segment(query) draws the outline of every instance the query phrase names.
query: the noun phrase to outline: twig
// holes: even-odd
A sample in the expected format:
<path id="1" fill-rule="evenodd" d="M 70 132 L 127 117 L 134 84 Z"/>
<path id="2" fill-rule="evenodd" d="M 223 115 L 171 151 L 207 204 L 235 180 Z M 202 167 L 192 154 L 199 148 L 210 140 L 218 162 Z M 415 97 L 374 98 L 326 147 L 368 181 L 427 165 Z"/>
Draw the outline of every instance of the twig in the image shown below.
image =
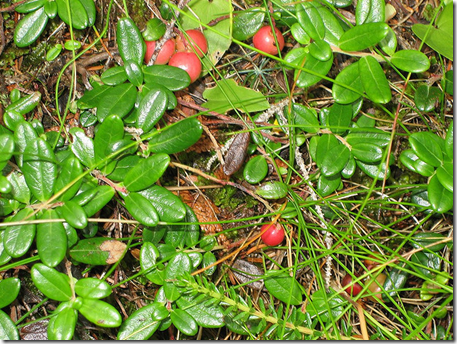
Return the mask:
<path id="1" fill-rule="evenodd" d="M 0 8 L 0 12 L 8 12 L 13 10 L 18 6 L 26 2 L 28 0 L 22 0 L 8 7 L 2 8 Z"/>

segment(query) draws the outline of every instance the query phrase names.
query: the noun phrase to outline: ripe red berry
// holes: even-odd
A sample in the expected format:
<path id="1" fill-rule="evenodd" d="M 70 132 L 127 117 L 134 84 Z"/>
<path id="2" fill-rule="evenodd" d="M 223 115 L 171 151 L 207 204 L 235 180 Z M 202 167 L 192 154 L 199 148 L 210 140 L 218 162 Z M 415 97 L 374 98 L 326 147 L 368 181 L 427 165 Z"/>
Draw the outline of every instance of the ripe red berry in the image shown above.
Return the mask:
<path id="1" fill-rule="evenodd" d="M 174 39 L 170 39 L 165 42 L 165 43 L 159 53 L 154 64 L 159 65 L 164 65 L 168 63 L 171 57 L 175 52 L 175 43 Z M 145 63 L 147 64 L 151 58 L 154 52 L 156 44 L 156 41 L 145 41 L 146 45 L 146 53 L 144 59 Z"/>
<path id="2" fill-rule="evenodd" d="M 362 286 L 358 283 L 351 285 L 352 283 L 352 276 L 348 274 L 346 274 L 342 281 L 342 284 L 343 288 L 346 287 L 345 290 L 349 295 L 354 296 L 358 295 L 362 290 Z"/>
<path id="3" fill-rule="evenodd" d="M 184 51 L 198 53 L 196 54 L 200 57 L 207 53 L 208 49 L 207 41 L 203 33 L 197 30 L 187 30 L 185 35 L 179 35 L 176 39 L 176 48 L 178 52 Z M 184 37 L 185 41 L 182 41 Z"/>
<path id="4" fill-rule="evenodd" d="M 178 52 L 172 56 L 168 64 L 182 69 L 186 71 L 189 75 L 192 83 L 198 79 L 202 70 L 202 65 L 198 57 L 194 53 L 188 52 Z"/>
<path id="5" fill-rule="evenodd" d="M 264 26 L 258 30 L 256 34 L 254 35 L 253 40 L 254 47 L 266 53 L 273 55 L 278 55 L 278 47 L 280 52 L 284 47 L 285 42 L 282 33 L 275 26 L 274 28 L 276 37 L 278 44 L 277 48 L 275 39 L 273 35 L 272 28 L 269 26 Z"/>
<path id="6" fill-rule="evenodd" d="M 269 246 L 275 246 L 280 244 L 284 240 L 285 234 L 283 227 L 279 224 L 273 224 L 269 223 L 271 224 L 264 224 L 261 228 L 262 235 L 261 238 L 264 243 Z"/>

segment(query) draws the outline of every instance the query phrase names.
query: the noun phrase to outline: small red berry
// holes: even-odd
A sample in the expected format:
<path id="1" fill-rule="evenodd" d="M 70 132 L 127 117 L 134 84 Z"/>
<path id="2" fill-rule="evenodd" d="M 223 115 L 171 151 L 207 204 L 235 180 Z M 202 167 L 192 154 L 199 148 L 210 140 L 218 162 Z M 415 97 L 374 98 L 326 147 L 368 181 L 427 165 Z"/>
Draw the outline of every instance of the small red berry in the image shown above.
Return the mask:
<path id="1" fill-rule="evenodd" d="M 284 47 L 285 42 L 282 33 L 275 26 L 274 28 L 276 37 L 278 44 L 278 47 L 276 45 L 276 42 L 272 32 L 272 28 L 268 26 L 261 27 L 254 36 L 253 41 L 254 47 L 266 53 L 273 55 L 278 55 L 278 48 L 280 52 Z"/>
<path id="2" fill-rule="evenodd" d="M 165 42 L 165 43 L 159 53 L 154 64 L 157 65 L 163 65 L 167 64 L 171 57 L 175 52 L 175 43 L 174 39 L 170 39 Z M 146 45 L 146 53 L 144 59 L 145 63 L 147 64 L 151 58 L 154 52 L 156 44 L 156 41 L 145 41 Z"/>
<path id="3" fill-rule="evenodd" d="M 189 75 L 192 83 L 198 79 L 202 70 L 202 65 L 198 57 L 194 53 L 188 52 L 178 52 L 172 56 L 168 64 L 182 69 L 186 71 Z"/>
<path id="4" fill-rule="evenodd" d="M 183 51 L 192 52 L 196 53 L 200 57 L 207 53 L 208 49 L 208 44 L 206 38 L 203 33 L 197 30 L 186 30 L 186 36 L 177 35 L 179 36 L 176 39 L 176 48 L 178 52 Z M 184 37 L 185 43 L 183 40 Z"/>
<path id="5" fill-rule="evenodd" d="M 351 285 L 352 283 L 352 276 L 348 274 L 346 274 L 342 281 L 342 284 L 343 288 L 346 287 L 345 290 L 349 295 L 354 296 L 358 295 L 362 290 L 362 286 L 358 283 Z"/>
<path id="6" fill-rule="evenodd" d="M 283 228 L 280 224 L 273 224 L 269 223 L 271 224 L 264 224 L 261 228 L 262 235 L 261 238 L 264 243 L 269 246 L 274 246 L 279 245 L 283 241 L 285 236 L 285 232 Z"/>

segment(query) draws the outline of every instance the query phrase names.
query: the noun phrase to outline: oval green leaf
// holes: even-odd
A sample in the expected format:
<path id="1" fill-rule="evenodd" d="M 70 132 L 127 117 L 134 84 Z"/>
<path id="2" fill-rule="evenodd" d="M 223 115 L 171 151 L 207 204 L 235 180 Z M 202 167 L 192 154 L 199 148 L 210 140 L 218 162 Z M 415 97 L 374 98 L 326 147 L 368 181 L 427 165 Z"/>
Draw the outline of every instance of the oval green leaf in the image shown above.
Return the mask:
<path id="1" fill-rule="evenodd" d="M 359 143 L 352 146 L 351 151 L 355 158 L 359 159 L 361 161 L 368 163 L 374 163 L 380 161 L 382 157 L 383 153 L 382 148 L 375 144 L 366 142 L 367 143 Z"/>
<path id="2" fill-rule="evenodd" d="M 453 192 L 453 162 L 444 162 L 442 166 L 438 167 L 436 171 L 437 176 L 439 181 L 448 191 Z"/>
<path id="3" fill-rule="evenodd" d="M 4 230 L 3 242 L 5 250 L 11 257 L 16 258 L 21 256 L 27 253 L 32 244 L 33 240 L 35 236 L 36 226 L 35 224 L 25 224 L 25 223 L 21 225 L 9 226 Z M 8 218 L 6 222 L 12 222 L 21 221 L 27 218 L 27 220 L 34 220 L 36 215 L 30 216 L 34 211 L 30 208 L 24 208 L 17 213 L 12 217 Z"/>
<path id="4" fill-rule="evenodd" d="M 49 267 L 57 266 L 64 258 L 67 250 L 67 235 L 64 227 L 61 222 L 47 222 L 37 224 L 36 242 L 38 253 L 42 262 Z M 40 219 L 58 219 L 59 217 L 55 209 L 47 209 L 40 217 Z"/>
<path id="5" fill-rule="evenodd" d="M 75 291 L 77 295 L 85 298 L 98 299 L 105 298 L 111 294 L 112 290 L 111 286 L 105 281 L 94 278 L 85 278 L 78 280 L 75 284 Z"/>
<path id="6" fill-rule="evenodd" d="M 123 197 L 125 202 L 125 207 L 135 219 L 145 226 L 154 227 L 158 224 L 159 220 L 159 216 L 156 210 L 151 202 L 146 198 L 140 194 L 131 191 L 128 195 Z"/>
<path id="7" fill-rule="evenodd" d="M 21 283 L 19 279 L 14 277 L 9 277 L 11 278 L 6 278 L 2 280 L 0 280 L 0 308 L 3 308 L 7 306 L 15 300 L 19 293 L 21 285 Z"/>
<path id="8" fill-rule="evenodd" d="M 68 25 L 70 25 L 70 21 L 73 28 L 74 29 L 82 30 L 89 26 L 89 19 L 86 11 L 80 0 L 73 0 L 70 2 L 63 0 L 55 0 L 57 5 L 57 11 L 60 18 Z M 68 9 L 67 5 L 69 5 L 70 9 Z M 68 11 L 70 10 L 70 14 Z"/>
<path id="9" fill-rule="evenodd" d="M 71 340 L 73 337 L 77 319 L 78 318 L 78 314 L 76 310 L 69 307 L 60 311 L 55 317 L 51 318 L 48 324 L 47 333 L 49 340 Z"/>
<path id="10" fill-rule="evenodd" d="M 355 15 L 356 15 L 356 24 L 359 25 L 366 23 L 385 22 L 385 0 L 359 0 L 357 3 Z"/>
<path id="11" fill-rule="evenodd" d="M 145 132 L 149 132 L 160 119 L 164 113 L 167 107 L 168 102 L 168 98 L 166 93 L 160 88 L 152 88 L 143 98 L 140 103 L 138 107 L 138 112 L 136 124 L 137 127 L 140 128 Z"/>
<path id="12" fill-rule="evenodd" d="M 333 85 L 332 91 L 335 101 L 342 104 L 347 104 L 352 103 L 362 96 L 363 90 L 364 90 L 359 70 L 358 62 L 355 62 L 347 67 L 341 71 L 335 79 L 336 82 Z"/>
<path id="13" fill-rule="evenodd" d="M 3 340 L 18 340 L 20 339 L 17 327 L 7 314 L 1 310 L 0 311 L 0 339 Z"/>
<path id="14" fill-rule="evenodd" d="M 72 135 L 73 141 L 70 147 L 72 151 L 82 164 L 90 168 L 95 164 L 95 153 L 93 140 L 91 138 L 87 137 L 83 129 L 76 127 L 70 128 L 70 132 Z"/>
<path id="15" fill-rule="evenodd" d="M 170 191 L 163 187 L 158 185 L 155 185 L 140 192 L 141 194 L 152 202 L 158 213 L 160 221 L 174 223 L 181 221 L 186 215 L 186 209 L 181 199 Z"/>
<path id="16" fill-rule="evenodd" d="M 119 52 L 124 62 L 124 63 L 129 60 L 135 61 L 138 65 L 142 65 L 146 49 L 146 46 L 142 36 L 138 28 L 132 19 L 127 17 L 125 17 L 118 20 L 116 33 L 117 37 L 116 38 L 118 46 Z"/>
<path id="17" fill-rule="evenodd" d="M 79 312 L 88 320 L 98 326 L 108 328 L 116 327 L 120 326 L 122 322 L 122 318 L 119 312 L 112 305 L 100 300 L 94 299 L 85 298 L 81 298 L 82 302 L 81 308 L 79 308 Z"/>
<path id="18" fill-rule="evenodd" d="M 26 15 L 25 17 L 21 19 L 19 23 L 18 23 L 14 32 L 14 41 L 17 46 L 21 48 L 28 46 L 35 42 L 44 30 L 48 21 L 48 17 L 45 12 L 43 7 L 35 11 Z"/>
<path id="19" fill-rule="evenodd" d="M 122 118 L 126 116 L 131 110 L 134 107 L 136 99 L 136 89 L 133 84 L 128 83 L 124 83 L 126 84 L 121 84 L 108 89 L 108 90 L 101 95 L 97 105 L 97 118 L 101 123 L 108 115 L 117 115 Z"/>
<path id="20" fill-rule="evenodd" d="M 320 175 L 318 181 L 317 186 L 317 190 L 320 196 L 324 197 L 332 193 L 333 192 L 340 186 L 341 182 L 341 177 L 338 173 L 330 177 L 326 177 L 324 174 Z"/>
<path id="21" fill-rule="evenodd" d="M 417 108 L 421 111 L 425 112 L 429 112 L 433 110 L 435 106 L 444 95 L 438 87 L 431 87 L 427 85 L 420 85 L 416 90 L 414 101 Z"/>
<path id="22" fill-rule="evenodd" d="M 143 84 L 143 72 L 139 64 L 135 63 L 137 62 L 132 60 L 127 60 L 124 65 L 126 74 L 127 74 L 128 80 L 134 85 L 138 87 Z"/>
<path id="23" fill-rule="evenodd" d="M 332 50 L 329 44 L 324 40 L 316 40 L 311 44 L 309 46 L 309 51 L 312 56 L 317 59 L 323 62 L 324 62 L 330 59 L 333 55 Z"/>
<path id="24" fill-rule="evenodd" d="M 117 336 L 117 340 L 146 340 L 150 338 L 158 328 L 160 325 L 160 321 L 154 320 L 152 316 L 156 311 L 157 308 L 161 306 L 159 303 L 152 303 L 133 312 L 122 324 L 118 332 Z"/>
<path id="25" fill-rule="evenodd" d="M 179 68 L 173 66 L 163 65 L 153 65 L 144 68 L 143 70 L 145 83 L 156 83 L 161 85 L 167 88 L 171 91 L 176 91 L 181 90 L 185 88 L 190 85 L 190 79 L 189 74 L 185 71 Z"/>
<path id="26" fill-rule="evenodd" d="M 246 181 L 252 184 L 256 184 L 262 181 L 266 176 L 268 172 L 268 165 L 266 160 L 264 156 L 259 155 L 249 160 L 245 167 L 243 171 L 243 175 Z"/>
<path id="27" fill-rule="evenodd" d="M 364 88 L 367 95 L 373 102 L 377 103 L 384 104 L 390 101 L 391 97 L 391 93 L 390 89 L 389 84 L 385 75 L 382 68 L 375 58 L 371 56 L 363 56 L 359 61 L 359 71 L 362 83 Z"/>
<path id="28" fill-rule="evenodd" d="M 327 153 L 322 162 L 322 167 L 321 165 L 322 172 L 326 177 L 330 177 L 342 171 L 346 165 L 350 157 L 350 152 L 348 148 L 342 144 L 338 144 L 340 145 L 335 146 L 329 151 Z"/>
<path id="29" fill-rule="evenodd" d="M 72 296 L 72 291 L 70 285 L 70 281 L 68 276 L 53 269 L 41 263 L 38 263 L 32 266 L 31 272 L 31 276 L 34 283 L 37 288 L 47 297 L 54 300 L 63 302 L 64 301 L 69 301 Z"/>
<path id="30" fill-rule="evenodd" d="M 374 179 L 380 179 L 389 178 L 390 176 L 391 170 L 390 172 L 390 167 L 387 168 L 387 173 L 385 169 L 385 164 L 384 160 L 381 164 L 369 164 L 359 160 L 356 160 L 357 166 L 366 174 L 370 177 Z"/>
<path id="31" fill-rule="evenodd" d="M 266 199 L 278 199 L 282 198 L 286 196 L 288 192 L 288 188 L 286 184 L 281 182 L 277 182 L 276 181 L 272 182 L 269 182 L 263 185 L 256 190 L 256 194 Z"/>
<path id="32" fill-rule="evenodd" d="M 424 72 L 428 70 L 430 66 L 430 61 L 427 56 L 423 53 L 419 51 L 413 50 L 400 50 L 393 54 L 391 58 L 391 63 L 398 68 L 404 71 L 414 73 L 419 73 Z"/>
<path id="33" fill-rule="evenodd" d="M 124 66 L 116 66 L 106 70 L 106 71 L 102 73 L 101 78 L 101 79 L 104 84 L 113 86 L 118 85 L 124 83 L 127 79 L 127 74 L 125 70 Z"/>
<path id="34" fill-rule="evenodd" d="M 302 291 L 300 285 L 297 280 L 290 276 L 286 275 L 279 275 L 277 276 L 272 276 L 265 278 L 265 286 L 269 293 L 281 301 L 287 304 L 294 305 L 300 305 L 302 302 Z"/>
<path id="35" fill-rule="evenodd" d="M 322 40 L 325 36 L 325 29 L 324 24 L 320 15 L 315 6 L 310 2 L 304 2 L 296 5 L 297 17 L 298 21 L 307 34 L 314 40 Z"/>
<path id="36" fill-rule="evenodd" d="M 171 320 L 175 327 L 179 330 L 185 334 L 189 336 L 194 336 L 198 331 L 198 326 L 196 322 L 190 314 L 189 314 L 185 311 L 181 309 L 177 309 L 170 313 Z"/>
<path id="37" fill-rule="evenodd" d="M 436 167 L 440 166 L 443 159 L 443 153 L 441 148 L 439 144 L 435 138 L 435 134 L 428 131 L 418 132 L 412 134 L 409 139 L 409 142 L 417 156 L 422 160 L 427 163 L 431 165 Z"/>
<path id="38" fill-rule="evenodd" d="M 437 175 L 435 175 L 430 178 L 427 189 L 429 200 L 433 209 L 438 213 L 442 213 L 446 212 L 451 209 L 452 209 L 453 205 L 453 194 L 449 191 L 440 183 Z"/>
<path id="39" fill-rule="evenodd" d="M 85 239 L 79 241 L 70 251 L 70 256 L 77 261 L 82 263 L 94 265 L 108 265 L 117 262 L 122 256 L 127 245 L 121 241 L 100 237 L 97 238 Z"/>
<path id="40" fill-rule="evenodd" d="M 170 158 L 168 154 L 162 153 L 158 153 L 153 155 L 146 159 L 141 160 L 136 166 L 127 173 L 124 179 L 124 186 L 130 191 L 140 191 L 145 189 L 149 187 L 155 183 L 163 174 L 167 168 L 170 162 Z"/>
<path id="41" fill-rule="evenodd" d="M 330 109 L 326 122 L 327 125 L 333 133 L 338 134 L 342 134 L 346 132 L 351 127 L 353 114 L 352 113 L 352 104 L 343 104 L 335 103 Z"/>
<path id="42" fill-rule="evenodd" d="M 92 216 L 100 210 L 111 200 L 115 193 L 114 189 L 110 186 L 106 185 L 101 185 L 96 188 L 96 195 L 87 203 L 83 206 L 84 211 L 88 218 Z"/>
<path id="43" fill-rule="evenodd" d="M 265 16 L 265 12 L 256 8 L 245 10 L 237 13 L 233 20 L 232 34 L 233 38 L 242 41 L 244 41 L 252 37 L 259 30 L 262 25 L 264 21 Z"/>
<path id="44" fill-rule="evenodd" d="M 385 23 L 381 22 L 379 23 L 368 23 L 356 26 L 351 28 L 342 35 L 339 41 L 339 46 L 342 50 L 347 51 L 359 51 L 364 50 L 375 45 L 379 42 L 386 37 L 389 31 L 389 26 Z"/>
<path id="45" fill-rule="evenodd" d="M 87 216 L 83 208 L 76 202 L 71 200 L 65 202 L 61 207 L 57 208 L 59 213 L 66 221 L 72 227 L 80 229 L 84 229 L 88 224 L 87 220 Z"/>

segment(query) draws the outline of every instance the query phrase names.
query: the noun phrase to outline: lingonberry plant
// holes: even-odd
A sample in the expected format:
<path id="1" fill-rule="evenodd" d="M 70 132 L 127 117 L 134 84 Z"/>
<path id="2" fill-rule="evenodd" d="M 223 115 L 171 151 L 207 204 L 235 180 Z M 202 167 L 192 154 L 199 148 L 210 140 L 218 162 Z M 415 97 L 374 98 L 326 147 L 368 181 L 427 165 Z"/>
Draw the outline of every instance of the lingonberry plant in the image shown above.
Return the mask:
<path id="1" fill-rule="evenodd" d="M 0 9 L 0 90 L 0 170 L 0 340 L 33 339 L 115 339 L 124 340 L 167 339 L 281 339 L 302 340 L 332 339 L 453 339 L 453 297 L 453 136 L 452 3 L 417 3 L 415 13 L 403 13 L 405 6 L 380 0 L 291 2 L 271 0 L 259 7 L 222 0 L 163 1 L 155 4 L 140 1 L 120 3 L 99 0 L 26 0 Z"/>

